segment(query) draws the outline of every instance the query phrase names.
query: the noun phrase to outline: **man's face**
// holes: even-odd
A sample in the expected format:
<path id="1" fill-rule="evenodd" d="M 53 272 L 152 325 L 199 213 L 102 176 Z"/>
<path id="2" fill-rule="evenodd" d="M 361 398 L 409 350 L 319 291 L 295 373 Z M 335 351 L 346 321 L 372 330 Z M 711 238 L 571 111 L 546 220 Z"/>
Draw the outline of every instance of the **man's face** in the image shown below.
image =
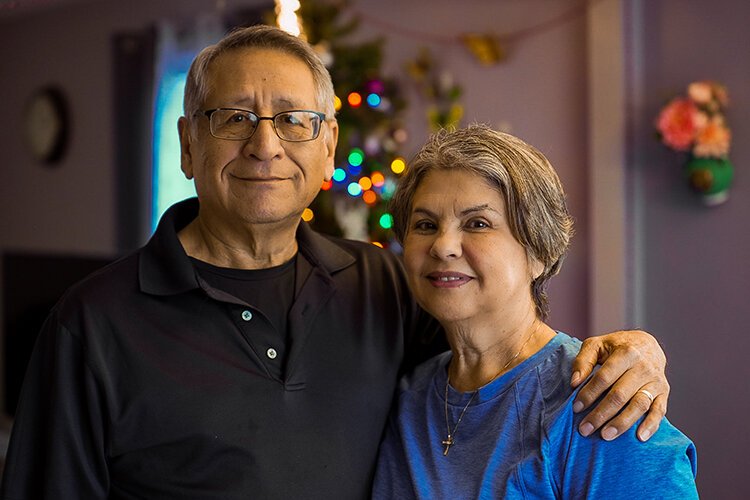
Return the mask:
<path id="1" fill-rule="evenodd" d="M 233 225 L 298 222 L 302 212 L 315 198 L 323 181 L 331 178 L 334 167 L 333 159 L 338 131 L 335 121 L 322 123 L 319 138 L 306 142 L 290 142 L 282 140 L 275 134 L 271 120 L 261 120 L 252 138 L 241 140 L 218 139 L 210 135 L 208 117 L 198 115 L 193 126 L 184 118 L 180 119 L 179 127 L 182 150 L 182 170 L 188 178 L 194 178 L 201 205 L 201 217 L 216 224 Z M 318 105 L 312 73 L 304 62 L 293 56 L 276 50 L 251 48 L 234 50 L 216 57 L 208 69 L 208 94 L 200 111 L 217 108 L 239 108 L 251 111 L 260 116 L 269 117 L 283 111 L 296 110 L 322 111 Z"/>

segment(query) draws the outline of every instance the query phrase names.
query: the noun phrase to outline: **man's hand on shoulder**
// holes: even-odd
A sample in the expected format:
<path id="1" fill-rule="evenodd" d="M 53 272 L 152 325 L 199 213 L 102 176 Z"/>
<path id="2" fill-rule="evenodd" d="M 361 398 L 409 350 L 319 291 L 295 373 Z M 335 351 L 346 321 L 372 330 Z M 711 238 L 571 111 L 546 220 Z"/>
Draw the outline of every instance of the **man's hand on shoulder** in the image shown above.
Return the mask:
<path id="1" fill-rule="evenodd" d="M 585 340 L 573 366 L 572 386 L 577 387 L 590 375 L 597 364 L 603 365 L 580 390 L 574 403 L 574 412 L 583 411 L 596 401 L 602 394 L 607 393 L 593 410 L 581 422 L 579 430 L 586 437 L 601 427 L 601 436 L 606 440 L 613 440 L 632 426 L 642 415 L 647 414 L 638 427 L 637 436 L 642 441 L 648 440 L 658 429 L 662 418 L 666 413 L 670 387 L 665 375 L 666 359 L 664 352 L 654 337 L 646 332 L 637 330 L 615 332 L 605 335 L 592 337 Z"/>

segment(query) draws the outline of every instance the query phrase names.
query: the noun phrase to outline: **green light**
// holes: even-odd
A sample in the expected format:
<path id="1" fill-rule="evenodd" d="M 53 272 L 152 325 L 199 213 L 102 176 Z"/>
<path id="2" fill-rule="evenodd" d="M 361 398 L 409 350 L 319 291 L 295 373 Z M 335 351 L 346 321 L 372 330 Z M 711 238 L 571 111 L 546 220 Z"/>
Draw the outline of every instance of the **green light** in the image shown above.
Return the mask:
<path id="1" fill-rule="evenodd" d="M 358 148 L 354 148 L 350 153 L 348 157 L 348 161 L 350 165 L 355 166 L 359 166 L 363 163 L 364 159 L 364 154 L 362 150 Z"/>
<path id="2" fill-rule="evenodd" d="M 389 229 L 391 228 L 393 224 L 393 220 L 392 216 L 388 213 L 385 213 L 380 217 L 379 222 L 380 226 L 385 229 Z"/>

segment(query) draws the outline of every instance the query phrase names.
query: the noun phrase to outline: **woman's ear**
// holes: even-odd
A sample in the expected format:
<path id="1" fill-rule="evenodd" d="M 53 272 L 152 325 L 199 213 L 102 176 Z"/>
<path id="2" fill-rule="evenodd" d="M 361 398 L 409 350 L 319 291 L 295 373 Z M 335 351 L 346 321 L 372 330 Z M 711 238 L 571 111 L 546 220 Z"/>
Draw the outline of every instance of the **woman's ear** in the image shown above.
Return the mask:
<path id="1" fill-rule="evenodd" d="M 528 255 L 528 268 L 530 273 L 531 281 L 533 282 L 542 275 L 545 269 L 544 264 L 535 257 L 531 255 Z"/>

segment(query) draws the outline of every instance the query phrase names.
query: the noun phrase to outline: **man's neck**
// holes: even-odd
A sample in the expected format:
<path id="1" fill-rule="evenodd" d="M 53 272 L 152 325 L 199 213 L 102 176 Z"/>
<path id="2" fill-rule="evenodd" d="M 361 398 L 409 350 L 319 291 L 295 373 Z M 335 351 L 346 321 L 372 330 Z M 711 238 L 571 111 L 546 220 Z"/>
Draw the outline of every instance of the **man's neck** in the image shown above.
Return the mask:
<path id="1" fill-rule="evenodd" d="M 184 249 L 189 256 L 219 267 L 242 269 L 262 269 L 280 265 L 290 260 L 297 252 L 296 232 L 299 222 L 283 224 L 263 224 L 228 227 L 205 223 L 200 215 L 178 233 L 178 237 Z"/>

